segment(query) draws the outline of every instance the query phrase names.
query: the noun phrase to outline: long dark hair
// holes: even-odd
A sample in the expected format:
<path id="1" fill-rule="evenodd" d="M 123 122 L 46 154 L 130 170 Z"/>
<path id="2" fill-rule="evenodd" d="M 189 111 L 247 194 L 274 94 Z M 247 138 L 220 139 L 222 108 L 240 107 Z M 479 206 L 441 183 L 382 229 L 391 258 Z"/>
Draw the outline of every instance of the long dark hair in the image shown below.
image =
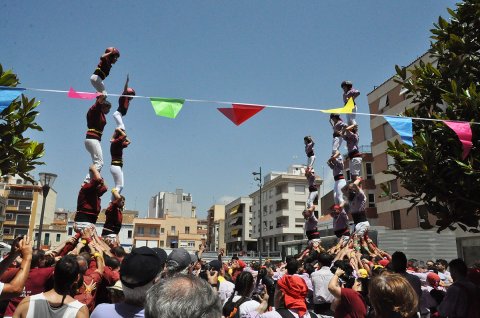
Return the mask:
<path id="1" fill-rule="evenodd" d="M 76 256 L 68 255 L 61 258 L 57 263 L 55 267 L 54 276 L 54 291 L 63 296 L 62 301 L 60 306 L 63 306 L 65 299 L 67 295 L 72 295 L 76 288 L 76 282 L 78 278 L 79 272 L 79 266 L 77 262 Z"/>
<path id="2" fill-rule="evenodd" d="M 247 271 L 242 271 L 238 276 L 235 282 L 235 286 L 234 290 L 231 295 L 228 299 L 223 308 L 222 312 L 224 317 L 229 317 L 231 313 L 235 310 L 235 307 L 239 307 L 242 303 L 249 299 L 250 294 L 254 286 L 254 279 L 252 274 Z M 236 293 L 242 297 L 234 303 L 233 300 Z"/>

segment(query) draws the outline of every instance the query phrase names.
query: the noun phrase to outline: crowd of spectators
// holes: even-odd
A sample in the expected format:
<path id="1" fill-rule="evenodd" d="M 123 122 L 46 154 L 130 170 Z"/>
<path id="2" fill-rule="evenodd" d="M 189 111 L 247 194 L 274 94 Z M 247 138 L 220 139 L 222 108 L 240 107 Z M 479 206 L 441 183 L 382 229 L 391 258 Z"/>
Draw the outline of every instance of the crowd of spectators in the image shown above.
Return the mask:
<path id="1" fill-rule="evenodd" d="M 26 237 L 15 240 L 10 253 L 0 262 L 0 313 L 5 317 L 199 317 L 247 317 L 258 318 L 301 317 L 480 317 L 480 263 L 468 268 L 463 260 L 455 259 L 449 262 L 442 259 L 422 261 L 407 258 L 402 251 L 383 257 L 365 254 L 357 255 L 351 251 L 340 258 L 319 247 L 306 255 L 290 256 L 284 261 L 246 262 L 236 257 L 226 259 L 220 252 L 218 258 L 207 262 L 202 259 L 203 248 L 194 255 L 181 248 L 175 248 L 169 254 L 161 248 L 137 247 L 127 254 L 116 239 L 99 237 L 93 228 L 84 231 L 83 237 L 76 236 L 54 249 L 47 251 L 33 249 L 30 239 Z"/>

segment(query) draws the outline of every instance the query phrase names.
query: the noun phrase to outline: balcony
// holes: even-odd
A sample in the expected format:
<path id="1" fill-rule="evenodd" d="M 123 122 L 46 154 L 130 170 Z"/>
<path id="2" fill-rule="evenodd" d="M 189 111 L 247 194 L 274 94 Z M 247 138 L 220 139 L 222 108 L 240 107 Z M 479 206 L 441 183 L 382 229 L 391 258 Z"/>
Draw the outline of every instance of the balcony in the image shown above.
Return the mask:
<path id="1" fill-rule="evenodd" d="M 167 236 L 174 237 L 178 237 L 179 233 L 179 231 L 167 231 Z"/>
<path id="2" fill-rule="evenodd" d="M 10 198 L 29 199 L 33 199 L 33 192 L 31 191 L 24 191 L 14 190 L 10 190 L 9 193 L 8 197 Z"/>
<path id="3" fill-rule="evenodd" d="M 138 232 L 135 234 L 136 238 L 159 238 L 159 234 L 158 233 L 154 234 L 156 233 L 138 233 Z"/>

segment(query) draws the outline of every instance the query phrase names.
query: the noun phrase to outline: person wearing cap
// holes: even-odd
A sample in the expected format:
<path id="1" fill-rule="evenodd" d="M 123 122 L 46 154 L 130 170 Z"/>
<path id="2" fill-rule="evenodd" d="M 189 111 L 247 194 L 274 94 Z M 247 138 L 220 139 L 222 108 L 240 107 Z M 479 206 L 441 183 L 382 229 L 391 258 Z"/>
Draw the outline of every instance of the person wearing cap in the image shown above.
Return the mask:
<path id="1" fill-rule="evenodd" d="M 308 290 L 307 286 L 301 277 L 292 275 L 284 275 L 277 283 L 274 296 L 274 301 L 275 311 L 265 312 L 268 307 L 268 294 L 264 293 L 260 306 L 254 311 L 249 312 L 250 317 L 272 318 L 293 317 L 307 318 L 312 317 L 307 309 L 307 304 L 305 300 Z"/>
<path id="2" fill-rule="evenodd" d="M 224 267 L 222 262 L 218 260 L 213 260 L 208 263 L 210 271 L 217 272 L 218 278 L 218 282 L 211 286 L 218 289 L 218 294 L 220 298 L 222 304 L 231 296 L 235 288 L 235 284 L 229 281 L 224 278 L 225 272 Z"/>
<path id="3" fill-rule="evenodd" d="M 343 96 L 342 94 L 344 104 L 346 104 L 347 103 L 349 98 L 352 98 L 355 104 L 351 114 L 347 114 L 347 121 L 349 125 L 356 125 L 356 115 L 357 107 L 355 101 L 356 97 L 360 95 L 359 91 L 353 88 L 353 83 L 350 81 L 344 81 L 341 83 L 341 87 L 343 91 Z"/>
<path id="4" fill-rule="evenodd" d="M 144 317 L 144 309 L 146 296 L 148 289 L 154 285 L 158 280 L 161 269 L 161 263 L 160 259 L 155 251 L 148 247 L 140 247 L 135 249 L 123 259 L 120 269 L 120 278 L 122 285 L 123 292 L 125 297 L 124 301 L 116 304 L 99 304 L 91 314 L 91 318 L 96 318 L 107 317 L 111 318 L 130 317 Z"/>
<path id="5" fill-rule="evenodd" d="M 124 301 L 123 287 L 120 280 L 119 280 L 112 286 L 110 286 L 106 287 L 109 292 L 110 303 L 114 304 L 117 303 Z"/>
<path id="6" fill-rule="evenodd" d="M 186 270 L 190 265 L 192 261 L 191 255 L 183 248 L 174 248 L 167 258 L 165 272 L 166 276 L 169 277 L 173 276 L 178 273 L 182 273 L 186 274 Z"/>
<path id="7" fill-rule="evenodd" d="M 420 311 L 422 315 L 426 315 L 426 313 L 430 313 L 430 316 L 438 316 L 437 312 L 438 310 L 438 306 L 444 298 L 445 294 L 445 289 L 439 285 L 440 281 L 440 277 L 435 273 L 432 272 L 428 273 L 426 278 L 427 286 L 422 286 L 422 295 L 420 301 L 422 305 Z"/>

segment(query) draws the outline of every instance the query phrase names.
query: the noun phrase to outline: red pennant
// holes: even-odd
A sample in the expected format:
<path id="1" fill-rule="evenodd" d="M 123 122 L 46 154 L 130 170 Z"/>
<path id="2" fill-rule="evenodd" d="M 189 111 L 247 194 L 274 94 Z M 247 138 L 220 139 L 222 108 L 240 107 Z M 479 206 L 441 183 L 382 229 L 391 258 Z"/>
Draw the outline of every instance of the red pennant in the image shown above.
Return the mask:
<path id="1" fill-rule="evenodd" d="M 472 133 L 471 128 L 469 123 L 463 122 L 448 121 L 444 121 L 444 123 L 456 133 L 458 137 L 462 144 L 463 150 L 462 157 L 464 161 L 466 157 L 467 157 L 473 145 L 472 142 Z"/>
<path id="2" fill-rule="evenodd" d="M 232 104 L 233 108 L 218 108 L 218 110 L 228 118 L 236 125 L 238 126 L 259 112 L 265 108 L 264 106 L 255 105 L 247 104 Z"/>

